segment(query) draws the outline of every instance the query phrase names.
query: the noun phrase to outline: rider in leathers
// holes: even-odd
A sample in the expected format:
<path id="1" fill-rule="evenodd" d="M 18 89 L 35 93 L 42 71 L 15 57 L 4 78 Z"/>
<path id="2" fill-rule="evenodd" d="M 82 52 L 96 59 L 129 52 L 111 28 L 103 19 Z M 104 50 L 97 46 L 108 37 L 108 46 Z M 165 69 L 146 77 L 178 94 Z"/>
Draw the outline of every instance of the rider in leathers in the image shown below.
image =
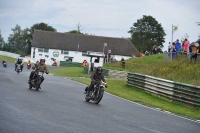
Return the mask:
<path id="1" fill-rule="evenodd" d="M 41 57 L 40 62 L 36 63 L 34 67 L 33 65 L 33 69 L 37 69 L 34 71 L 32 71 L 29 77 L 29 79 L 28 83 L 30 84 L 31 83 L 31 79 L 36 77 L 34 76 L 37 74 L 38 70 L 45 71 L 46 71 L 46 75 L 47 73 L 48 75 L 49 71 L 45 63 L 45 59 L 43 57 L 42 59 Z M 43 77 L 41 84 L 42 83 L 44 79 Z"/>
<path id="2" fill-rule="evenodd" d="M 89 93 L 96 83 L 101 81 L 102 80 L 104 82 L 106 82 L 103 75 L 102 74 L 102 67 L 97 67 L 95 73 L 92 74 L 90 78 L 92 79 L 90 80 L 92 80 L 90 85 L 88 89 L 88 92 L 86 88 L 85 92 L 86 90 L 85 94 L 87 92 L 87 96 L 89 96 Z"/>
<path id="3" fill-rule="evenodd" d="M 20 65 L 21 73 L 23 69 L 23 59 L 19 57 L 15 64 L 15 72 L 18 64 Z"/>

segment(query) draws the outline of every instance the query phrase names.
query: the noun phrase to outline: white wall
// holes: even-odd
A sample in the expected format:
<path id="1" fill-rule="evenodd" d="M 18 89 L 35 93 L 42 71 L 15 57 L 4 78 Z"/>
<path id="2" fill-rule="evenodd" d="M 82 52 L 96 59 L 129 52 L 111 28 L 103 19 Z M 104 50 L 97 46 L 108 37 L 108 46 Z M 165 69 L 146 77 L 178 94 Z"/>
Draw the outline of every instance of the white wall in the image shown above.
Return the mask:
<path id="1" fill-rule="evenodd" d="M 17 54 L 4 51 L 0 51 L 0 55 L 6 56 L 14 58 L 18 59 L 17 58 L 21 55 Z"/>
<path id="2" fill-rule="evenodd" d="M 72 62 L 75 62 L 82 63 L 84 59 L 85 60 L 89 63 L 90 61 L 90 57 L 86 56 L 82 56 L 82 52 L 74 51 L 69 51 L 68 55 L 62 54 L 61 55 L 61 50 L 55 49 L 49 49 L 49 52 L 48 53 L 42 52 L 38 52 L 38 48 L 35 48 L 35 58 L 33 58 L 33 54 L 34 48 L 33 46 L 31 49 L 31 59 L 35 60 L 36 61 L 38 60 L 39 61 L 42 57 L 45 58 L 46 62 L 47 65 L 51 65 L 53 64 L 53 60 L 50 59 L 53 58 L 57 60 L 58 64 L 59 64 L 60 61 L 64 61 L 67 59 L 64 59 L 65 56 L 74 57 L 72 60 Z M 100 58 L 100 63 L 95 63 L 94 65 L 95 67 L 100 66 L 104 65 L 103 64 L 103 58 Z M 53 55 L 53 51 L 54 53 L 56 50 L 59 54 L 59 56 L 58 57 L 54 57 Z M 94 54 L 96 53 L 90 53 L 93 55 L 99 55 L 98 53 Z M 92 60 L 93 63 L 96 58 L 93 57 Z M 47 56 L 49 57 L 44 57 Z M 102 56 L 101 54 L 100 56 Z"/>
<path id="3" fill-rule="evenodd" d="M 121 61 L 122 57 L 126 60 L 132 58 L 131 56 L 125 56 L 117 55 L 113 55 L 114 59 L 118 60 L 116 61 Z"/>

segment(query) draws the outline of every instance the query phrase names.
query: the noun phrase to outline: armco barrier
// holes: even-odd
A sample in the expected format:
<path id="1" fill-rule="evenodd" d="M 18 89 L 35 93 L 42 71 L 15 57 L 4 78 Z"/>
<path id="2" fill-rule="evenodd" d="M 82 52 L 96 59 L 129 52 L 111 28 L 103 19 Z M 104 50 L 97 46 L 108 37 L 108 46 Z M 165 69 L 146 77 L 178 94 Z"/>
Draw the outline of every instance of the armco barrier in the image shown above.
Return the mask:
<path id="1" fill-rule="evenodd" d="M 146 91 L 155 95 L 163 97 L 188 106 L 193 107 L 200 107 L 200 88 L 189 84 L 180 83 L 154 77 L 140 74 L 136 73 L 128 73 L 127 81 L 127 85 L 130 86 L 132 86 Z"/>

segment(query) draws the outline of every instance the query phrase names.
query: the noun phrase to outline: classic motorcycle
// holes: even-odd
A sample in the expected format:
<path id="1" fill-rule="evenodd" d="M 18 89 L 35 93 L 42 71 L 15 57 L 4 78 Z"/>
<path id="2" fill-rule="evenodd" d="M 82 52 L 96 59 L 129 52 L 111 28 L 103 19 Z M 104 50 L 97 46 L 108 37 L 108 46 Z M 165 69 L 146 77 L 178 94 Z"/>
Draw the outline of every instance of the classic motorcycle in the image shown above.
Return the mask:
<path id="1" fill-rule="evenodd" d="M 29 85 L 29 89 L 33 88 L 32 87 L 36 89 L 36 91 L 39 91 L 37 90 L 42 88 L 40 86 L 41 84 L 44 79 L 43 75 L 45 71 L 44 71 L 39 70 L 35 72 L 35 74 L 31 80 Z"/>
<path id="2" fill-rule="evenodd" d="M 31 64 L 29 62 L 27 65 L 27 69 L 30 69 L 31 68 Z"/>
<path id="3" fill-rule="evenodd" d="M 3 65 L 4 69 L 5 68 L 7 67 L 7 63 L 4 62 Z"/>
<path id="4" fill-rule="evenodd" d="M 97 82 L 89 93 L 89 95 L 88 97 L 86 92 L 85 97 L 86 102 L 89 102 L 91 100 L 96 104 L 97 104 L 102 100 L 104 93 L 104 88 L 106 87 L 107 89 L 107 87 L 106 83 L 102 82 Z M 88 86 L 87 86 L 88 88 L 90 87 Z M 89 90 L 87 89 L 86 89 L 87 91 Z"/>
<path id="5" fill-rule="evenodd" d="M 21 71 L 21 65 L 19 64 L 17 64 L 16 72 L 19 74 Z"/>

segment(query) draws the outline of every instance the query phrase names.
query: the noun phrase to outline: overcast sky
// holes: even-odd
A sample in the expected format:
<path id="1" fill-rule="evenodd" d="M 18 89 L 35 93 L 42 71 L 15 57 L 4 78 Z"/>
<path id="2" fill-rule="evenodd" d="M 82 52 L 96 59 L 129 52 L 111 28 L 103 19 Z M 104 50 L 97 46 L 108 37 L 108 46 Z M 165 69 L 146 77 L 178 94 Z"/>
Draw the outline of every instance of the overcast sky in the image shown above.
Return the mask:
<path id="1" fill-rule="evenodd" d="M 200 33 L 200 26 L 197 26 L 196 22 L 200 22 L 200 0 L 133 0 L 0 0 L 0 27 L 1 33 L 5 42 L 10 34 L 12 34 L 11 28 L 15 28 L 16 24 L 20 25 L 22 29 L 29 28 L 34 24 L 42 22 L 47 23 L 55 28 L 59 32 L 67 32 L 71 30 L 77 30 L 77 25 L 80 21 L 81 27 L 81 32 L 91 34 L 95 34 L 96 36 L 119 37 L 123 37 L 127 38 L 132 36 L 126 31 L 129 31 L 131 26 L 139 19 L 143 17 L 143 15 L 150 15 L 154 17 L 158 22 L 162 24 L 164 30 L 167 35 L 165 37 L 164 50 L 166 50 L 169 42 L 171 41 L 172 33 L 172 25 L 178 25 L 178 31 L 174 32 L 173 40 L 180 39 L 187 33 L 189 36 L 189 41 L 192 42 L 197 40 Z"/>

